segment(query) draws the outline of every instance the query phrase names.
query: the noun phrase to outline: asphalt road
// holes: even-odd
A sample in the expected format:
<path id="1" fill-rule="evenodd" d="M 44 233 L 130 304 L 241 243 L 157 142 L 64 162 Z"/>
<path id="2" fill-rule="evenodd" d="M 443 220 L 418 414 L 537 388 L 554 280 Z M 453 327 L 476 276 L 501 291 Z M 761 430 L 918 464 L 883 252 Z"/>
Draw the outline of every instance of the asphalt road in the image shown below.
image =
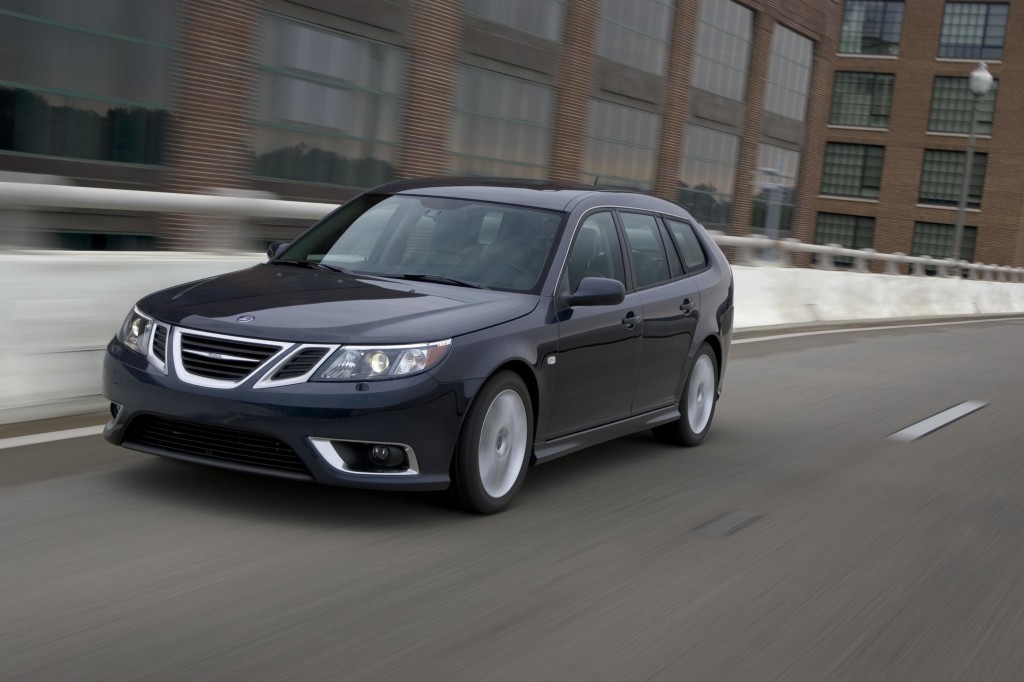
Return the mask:
<path id="1" fill-rule="evenodd" d="M 347 491 L 224 472 L 119 450 L 91 437 L 0 451 L 0 680 L 346 679 L 429 680 L 1022 680 L 1024 667 L 1024 320 L 999 322 L 801 337 L 736 345 L 712 433 L 700 449 L 680 450 L 656 444 L 647 433 L 626 438 L 531 469 L 517 505 L 496 517 L 474 517 L 450 509 L 435 495 Z M 911 443 L 897 442 L 887 436 L 968 399 L 987 406 Z"/>

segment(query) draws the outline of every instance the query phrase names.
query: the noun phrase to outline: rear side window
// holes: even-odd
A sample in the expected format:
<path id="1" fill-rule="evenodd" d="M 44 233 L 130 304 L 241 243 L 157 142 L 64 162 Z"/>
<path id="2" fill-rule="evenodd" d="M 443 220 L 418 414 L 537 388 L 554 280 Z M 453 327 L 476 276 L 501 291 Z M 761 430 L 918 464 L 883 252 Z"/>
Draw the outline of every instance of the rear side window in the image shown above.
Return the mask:
<path id="1" fill-rule="evenodd" d="M 693 227 L 687 223 L 667 218 L 665 221 L 687 268 L 690 272 L 702 270 L 707 267 L 708 262 L 702 246 L 694 231 Z"/>
<path id="2" fill-rule="evenodd" d="M 658 224 L 654 217 L 646 214 L 628 213 L 620 213 L 620 215 L 628 243 L 636 277 L 637 286 L 641 288 L 657 284 L 671 279 L 667 255 Z"/>

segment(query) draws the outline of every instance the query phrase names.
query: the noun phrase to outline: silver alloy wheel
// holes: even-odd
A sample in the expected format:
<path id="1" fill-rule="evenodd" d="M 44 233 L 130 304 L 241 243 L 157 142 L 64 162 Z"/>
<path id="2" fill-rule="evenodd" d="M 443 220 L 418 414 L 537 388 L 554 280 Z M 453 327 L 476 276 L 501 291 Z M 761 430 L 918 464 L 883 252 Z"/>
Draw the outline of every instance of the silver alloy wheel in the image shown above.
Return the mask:
<path id="1" fill-rule="evenodd" d="M 715 371 L 713 362 L 708 355 L 702 354 L 697 358 L 692 369 L 687 393 L 686 406 L 687 417 L 691 431 L 695 434 L 701 434 L 708 424 L 714 402 L 715 380 Z"/>
<path id="2" fill-rule="evenodd" d="M 487 494 L 494 498 L 500 498 L 512 489 L 524 464 L 527 446 L 528 419 L 524 402 L 518 391 L 507 389 L 495 396 L 488 409 L 481 425 L 478 447 L 478 457 L 480 481 Z"/>

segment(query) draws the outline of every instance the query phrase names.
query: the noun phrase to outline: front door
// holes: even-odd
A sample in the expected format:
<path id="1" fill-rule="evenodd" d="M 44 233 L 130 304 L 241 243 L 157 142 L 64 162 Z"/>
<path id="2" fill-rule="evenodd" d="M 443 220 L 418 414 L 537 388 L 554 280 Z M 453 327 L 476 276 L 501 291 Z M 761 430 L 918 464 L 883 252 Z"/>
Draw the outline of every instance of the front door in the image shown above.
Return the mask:
<path id="1" fill-rule="evenodd" d="M 643 307 L 639 294 L 628 292 L 623 303 L 615 306 L 579 306 L 560 312 L 558 350 L 556 355 L 555 384 L 549 422 L 549 437 L 558 437 L 622 419 L 630 415 L 636 371 L 640 353 Z M 626 283 L 621 245 L 611 212 L 603 211 L 588 216 L 582 224 L 571 249 L 563 283 L 566 291 L 573 291 L 584 277 L 609 277 Z"/>

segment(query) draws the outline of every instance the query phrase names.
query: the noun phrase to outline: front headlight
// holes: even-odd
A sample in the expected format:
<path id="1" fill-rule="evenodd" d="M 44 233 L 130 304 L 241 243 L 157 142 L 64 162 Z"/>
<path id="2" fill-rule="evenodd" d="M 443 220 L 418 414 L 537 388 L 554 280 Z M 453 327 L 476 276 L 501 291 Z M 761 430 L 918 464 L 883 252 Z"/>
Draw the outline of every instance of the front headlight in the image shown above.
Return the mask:
<path id="1" fill-rule="evenodd" d="M 154 326 L 152 318 L 141 313 L 137 308 L 133 308 L 118 330 L 116 336 L 117 340 L 128 348 L 143 355 L 148 354 Z"/>
<path id="2" fill-rule="evenodd" d="M 404 377 L 425 371 L 437 365 L 447 354 L 451 346 L 451 339 L 430 343 L 395 346 L 343 346 L 326 362 L 313 378 L 314 381 L 356 381 Z"/>

